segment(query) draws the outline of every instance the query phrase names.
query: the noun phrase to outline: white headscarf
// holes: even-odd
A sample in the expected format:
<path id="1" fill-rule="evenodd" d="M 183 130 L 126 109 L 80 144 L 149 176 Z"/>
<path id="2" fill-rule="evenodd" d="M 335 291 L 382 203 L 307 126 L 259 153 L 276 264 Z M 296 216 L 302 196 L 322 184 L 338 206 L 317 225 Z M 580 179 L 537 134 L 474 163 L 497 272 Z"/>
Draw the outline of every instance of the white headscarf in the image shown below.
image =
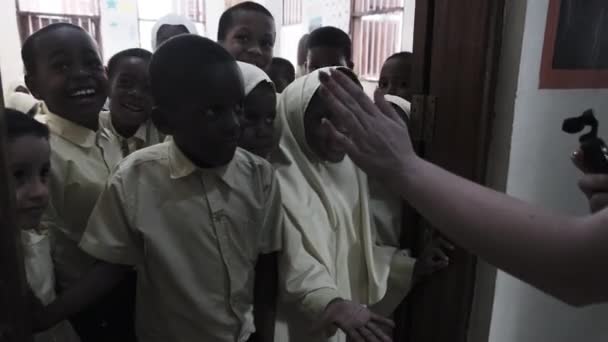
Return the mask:
<path id="1" fill-rule="evenodd" d="M 276 171 L 280 183 L 284 209 L 288 218 L 301 233 L 305 249 L 316 259 L 323 264 L 334 278 L 337 286 L 343 298 L 352 299 L 363 304 L 375 304 L 386 295 L 389 273 L 397 271 L 402 282 L 407 283 L 409 265 L 399 262 L 401 266 L 393 268 L 395 264 L 394 256 L 400 252 L 396 246 L 388 246 L 379 244 L 372 219 L 367 176 L 347 157 L 340 163 L 330 163 L 319 160 L 308 145 L 305 135 L 304 116 L 311 100 L 320 86 L 319 72 L 338 68 L 334 67 L 321 69 L 299 78 L 285 89 L 279 101 L 278 114 L 283 126 L 282 136 L 280 146 L 291 162 L 287 165 L 278 165 Z M 286 277 L 290 286 L 297 287 L 299 281 L 297 275 Z M 406 294 L 401 289 L 401 298 Z"/>
<path id="2" fill-rule="evenodd" d="M 263 82 L 269 83 L 274 89 L 274 85 L 272 81 L 268 75 L 261 69 L 254 65 L 245 62 L 237 61 L 237 63 L 241 71 L 243 77 L 244 87 L 244 92 L 246 96 L 258 85 Z"/>
<path id="3" fill-rule="evenodd" d="M 27 88 L 23 80 L 17 80 L 12 82 L 10 86 L 6 95 L 6 107 L 12 109 L 19 111 L 25 114 L 30 114 L 34 115 L 38 113 L 40 105 L 40 101 L 39 101 L 30 94 L 23 93 L 16 90 L 20 87 Z"/>
<path id="4" fill-rule="evenodd" d="M 183 16 L 175 14 L 168 14 L 158 20 L 155 24 L 152 29 L 151 45 L 153 52 L 157 47 L 157 38 L 158 32 L 162 26 L 167 25 L 177 26 L 178 25 L 183 25 L 187 29 L 189 33 L 194 34 L 198 34 L 197 30 L 193 22 L 187 18 Z"/>
<path id="5" fill-rule="evenodd" d="M 411 110 L 411 103 L 408 101 L 400 97 L 392 95 L 388 94 L 384 95 L 386 101 L 400 108 L 404 112 L 408 119 L 410 118 Z"/>

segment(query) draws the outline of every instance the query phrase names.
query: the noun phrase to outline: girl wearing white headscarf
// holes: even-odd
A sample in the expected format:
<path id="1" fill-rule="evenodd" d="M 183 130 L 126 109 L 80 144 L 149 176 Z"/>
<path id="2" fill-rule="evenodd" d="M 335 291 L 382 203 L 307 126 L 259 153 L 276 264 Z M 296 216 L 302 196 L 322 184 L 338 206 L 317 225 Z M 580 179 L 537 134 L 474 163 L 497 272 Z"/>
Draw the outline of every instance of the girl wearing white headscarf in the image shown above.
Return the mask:
<path id="1" fill-rule="evenodd" d="M 241 134 L 238 146 L 263 158 L 268 159 L 276 148 L 278 144 L 278 137 L 275 136 L 275 132 L 273 124 L 276 116 L 276 107 L 277 97 L 275 88 L 273 83 L 269 76 L 261 69 L 254 65 L 238 61 L 237 62 L 243 77 L 245 98 L 244 107 L 239 119 L 241 127 Z"/>
<path id="2" fill-rule="evenodd" d="M 386 94 L 384 97 L 387 102 L 391 103 L 405 122 L 408 123 L 410 118 L 411 108 L 411 103 L 403 98 L 393 95 Z"/>
<path id="3" fill-rule="evenodd" d="M 152 29 L 151 46 L 154 52 L 163 42 L 172 37 L 181 34 L 189 33 L 192 34 L 198 34 L 197 30 L 193 22 L 187 18 L 183 16 L 175 14 L 168 14 L 157 21 Z"/>
<path id="4" fill-rule="evenodd" d="M 398 238 L 379 239 L 379 231 L 386 229 L 393 231 L 399 227 L 377 227 L 373 215 L 367 177 L 344 153 L 337 150 L 328 140 L 315 142 L 310 139 L 322 139 L 318 132 L 322 115 L 326 117 L 330 115 L 316 93 L 320 85 L 319 70 L 296 80 L 283 91 L 278 106 L 279 118 L 283 127 L 280 146 L 290 163 L 275 166 L 280 185 L 287 224 L 292 225 L 300 234 L 305 251 L 317 261 L 327 272 L 339 297 L 370 306 L 375 312 L 389 316 L 409 291 L 416 260 L 408 256 L 407 252 L 399 249 Z M 329 341 L 324 335 L 311 336 L 311 318 L 294 311 L 289 305 L 282 305 L 279 310 L 288 324 L 278 323 L 276 341 Z M 280 261 L 280 283 L 288 287 L 284 298 L 287 302 L 297 300 L 289 297 L 289 293 L 302 293 L 307 288 L 314 288 L 310 280 L 299 273 L 305 266 L 300 264 L 301 258 L 288 256 Z M 339 331 L 330 341 L 345 341 L 345 335 Z M 390 233 L 381 236 L 397 236 L 400 234 Z M 321 152 L 319 146 L 325 145 L 325 153 Z M 382 206 L 380 201 L 373 206 Z M 290 254 L 290 250 L 286 248 L 285 253 Z M 327 286 L 330 293 L 332 286 Z M 339 69 L 350 72 L 344 68 Z"/>
<path id="5" fill-rule="evenodd" d="M 6 96 L 6 107 L 12 109 L 19 111 L 32 117 L 39 113 L 41 109 L 41 102 L 39 101 L 30 94 L 23 80 L 18 80 L 11 83 L 9 87 L 8 92 Z"/>

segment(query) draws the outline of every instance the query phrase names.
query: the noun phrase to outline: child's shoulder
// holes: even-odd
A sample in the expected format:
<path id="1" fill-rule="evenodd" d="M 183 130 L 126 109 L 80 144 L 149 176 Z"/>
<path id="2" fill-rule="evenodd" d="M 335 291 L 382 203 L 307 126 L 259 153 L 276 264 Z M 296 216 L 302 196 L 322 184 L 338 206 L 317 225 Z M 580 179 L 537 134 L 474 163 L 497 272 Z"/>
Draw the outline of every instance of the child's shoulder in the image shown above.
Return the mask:
<path id="1" fill-rule="evenodd" d="M 241 148 L 237 148 L 232 162 L 240 168 L 248 170 L 259 170 L 267 172 L 272 172 L 272 167 L 270 163 L 266 160 L 256 155 Z"/>
<path id="2" fill-rule="evenodd" d="M 147 147 L 134 152 L 129 155 L 120 162 L 117 167 L 117 172 L 121 172 L 124 173 L 132 170 L 146 168 L 157 168 L 168 164 L 168 158 L 169 142 L 165 142 Z"/>

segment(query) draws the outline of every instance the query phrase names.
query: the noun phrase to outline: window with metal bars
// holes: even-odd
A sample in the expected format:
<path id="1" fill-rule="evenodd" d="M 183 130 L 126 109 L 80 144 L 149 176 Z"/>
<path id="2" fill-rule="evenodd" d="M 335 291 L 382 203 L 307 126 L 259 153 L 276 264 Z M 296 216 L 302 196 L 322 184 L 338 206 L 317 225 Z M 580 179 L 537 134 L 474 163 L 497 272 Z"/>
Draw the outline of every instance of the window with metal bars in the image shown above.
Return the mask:
<path id="1" fill-rule="evenodd" d="M 65 22 L 74 24 L 79 26 L 86 30 L 97 42 L 101 48 L 100 24 L 99 5 L 98 0 L 58 0 L 54 1 L 42 0 L 17 0 L 17 15 L 20 37 L 22 42 L 33 33 L 44 27 L 54 23 Z"/>
<path id="2" fill-rule="evenodd" d="M 302 0 L 283 0 L 283 25 L 293 25 L 302 23 L 303 10 L 302 7 Z"/>
<path id="3" fill-rule="evenodd" d="M 356 73 L 363 79 L 374 81 L 378 80 L 382 64 L 392 54 L 401 50 L 404 6 L 404 0 L 353 0 L 351 16 L 351 36 L 353 40 L 353 58 Z"/>
<path id="4" fill-rule="evenodd" d="M 196 27 L 199 34 L 204 35 L 205 31 L 206 16 L 205 9 L 205 0 L 157 0 L 153 1 L 141 0 L 138 3 L 139 33 L 140 37 L 140 47 L 146 49 L 151 50 L 151 39 L 152 29 L 157 20 L 170 13 L 178 14 L 188 18 L 193 22 Z"/>

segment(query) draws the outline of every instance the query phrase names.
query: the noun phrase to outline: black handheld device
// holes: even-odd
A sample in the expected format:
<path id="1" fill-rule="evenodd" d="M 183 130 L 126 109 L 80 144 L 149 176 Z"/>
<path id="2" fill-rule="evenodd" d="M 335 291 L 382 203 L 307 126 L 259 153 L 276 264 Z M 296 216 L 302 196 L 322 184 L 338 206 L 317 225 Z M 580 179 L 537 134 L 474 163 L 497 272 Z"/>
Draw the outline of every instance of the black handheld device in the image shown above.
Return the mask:
<path id="1" fill-rule="evenodd" d="M 585 111 L 582 115 L 564 120 L 562 128 L 563 131 L 570 134 L 576 134 L 581 132 L 588 126 L 592 129 L 588 132 L 580 136 L 579 140 L 580 144 L 580 148 L 583 153 L 584 166 L 592 173 L 608 173 L 608 149 L 602 139 L 598 137 L 598 127 L 599 123 L 595 117 L 592 109 L 590 109 Z"/>

